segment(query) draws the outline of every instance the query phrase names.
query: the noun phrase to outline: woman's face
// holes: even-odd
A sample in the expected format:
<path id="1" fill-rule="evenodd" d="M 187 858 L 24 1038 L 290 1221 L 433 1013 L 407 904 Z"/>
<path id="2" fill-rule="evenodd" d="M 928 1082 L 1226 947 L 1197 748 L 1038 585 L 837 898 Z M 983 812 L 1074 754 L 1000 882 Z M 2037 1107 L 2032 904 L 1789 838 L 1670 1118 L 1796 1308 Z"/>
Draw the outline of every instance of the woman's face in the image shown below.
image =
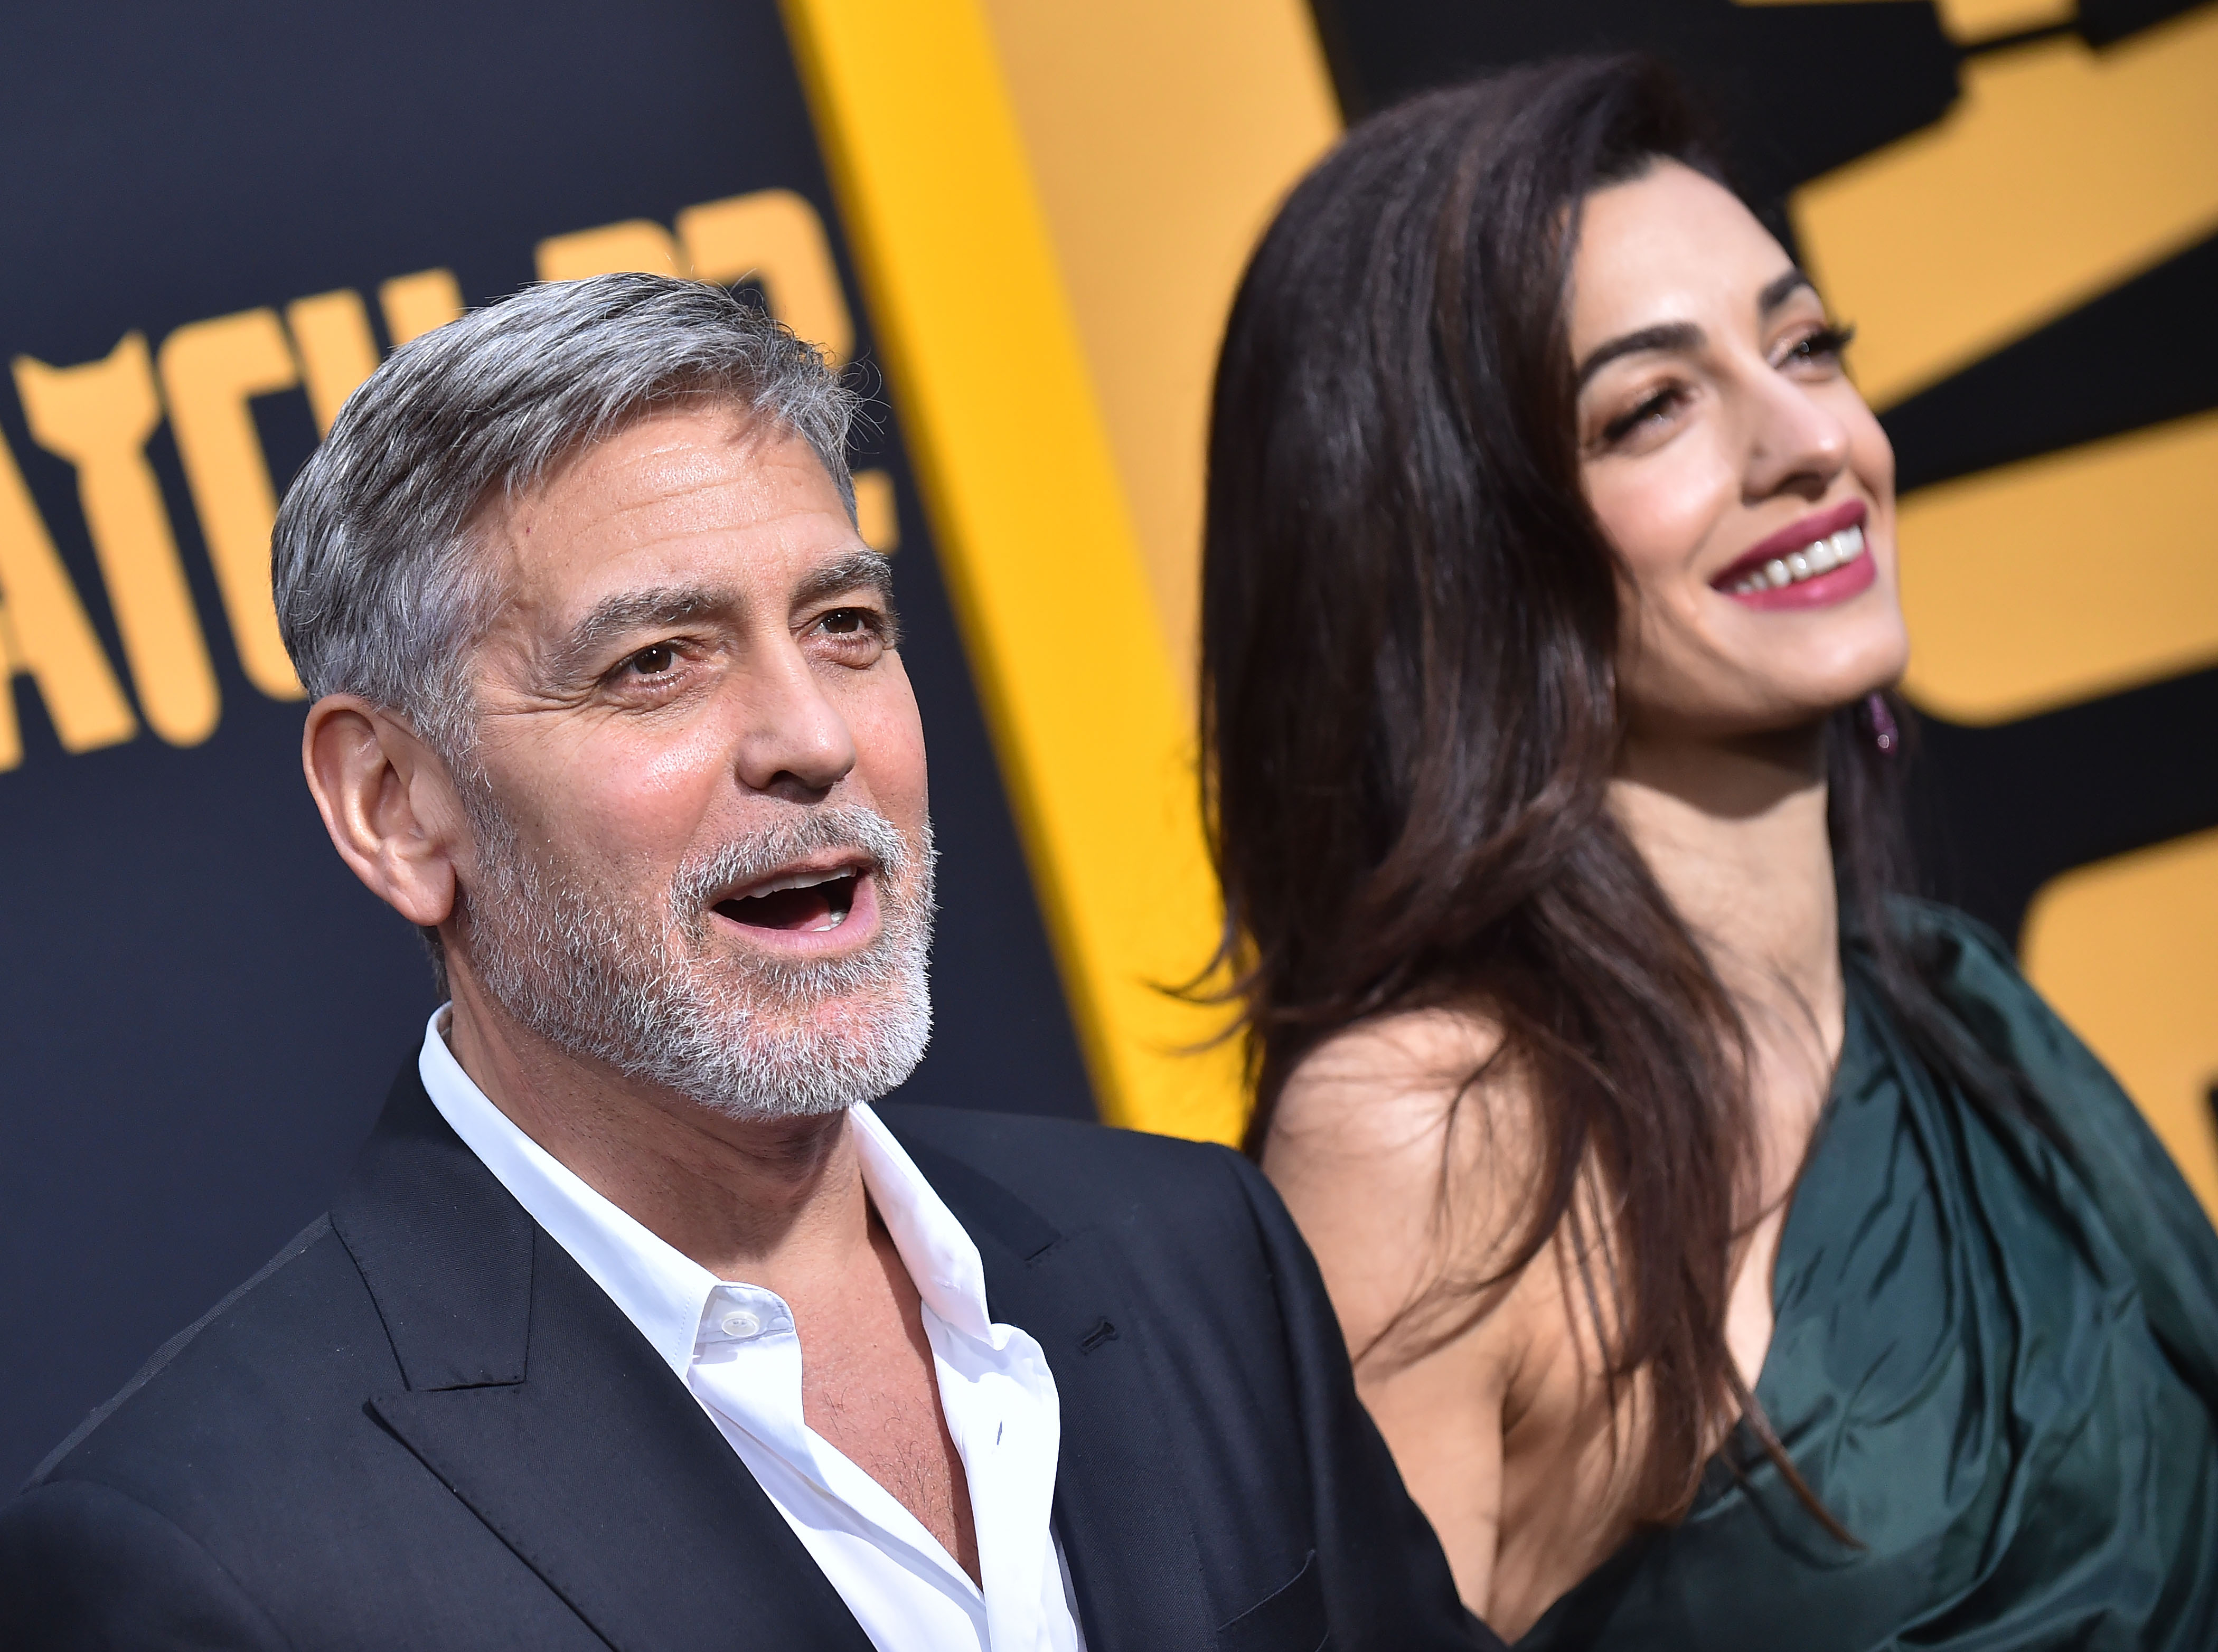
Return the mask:
<path id="1" fill-rule="evenodd" d="M 1882 430 L 1842 368 L 1838 343 L 1817 294 L 1776 242 L 1730 192 L 1681 164 L 1662 161 L 1639 177 L 1589 196 L 1573 267 L 1570 318 L 1583 484 L 1593 510 L 1621 556 L 1630 583 L 1619 663 L 1620 696 L 1633 735 L 1719 738 L 1800 727 L 1899 678 L 1908 659 L 1897 582 L 1893 453 Z"/>

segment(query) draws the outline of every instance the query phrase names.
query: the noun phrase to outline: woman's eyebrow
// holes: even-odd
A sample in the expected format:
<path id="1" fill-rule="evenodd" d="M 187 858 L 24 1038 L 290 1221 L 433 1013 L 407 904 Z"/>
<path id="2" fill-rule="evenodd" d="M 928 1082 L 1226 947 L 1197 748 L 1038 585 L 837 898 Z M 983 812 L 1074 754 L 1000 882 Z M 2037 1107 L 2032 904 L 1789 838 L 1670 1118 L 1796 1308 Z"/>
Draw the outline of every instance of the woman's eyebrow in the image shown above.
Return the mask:
<path id="1" fill-rule="evenodd" d="M 1649 351 L 1698 351 L 1707 341 L 1702 329 L 1691 322 L 1664 323 L 1622 335 L 1601 345 L 1587 356 L 1577 369 L 1575 387 L 1581 389 L 1603 366 L 1625 356 Z"/>
<path id="2" fill-rule="evenodd" d="M 1800 268 L 1791 268 L 1766 286 L 1758 295 L 1757 306 L 1759 316 L 1767 316 L 1781 305 L 1799 289 L 1807 288 L 1815 294 L 1814 283 Z"/>
<path id="3" fill-rule="evenodd" d="M 1654 350 L 1690 352 L 1701 349 L 1707 341 L 1703 331 L 1693 323 L 1665 323 L 1633 331 L 1607 342 L 1589 354 L 1578 367 L 1575 386 L 1581 389 L 1602 367 L 1625 356 Z M 1768 315 L 1800 289 L 1816 290 L 1808 275 L 1799 268 L 1792 268 L 1769 283 L 1757 296 L 1758 314 Z"/>

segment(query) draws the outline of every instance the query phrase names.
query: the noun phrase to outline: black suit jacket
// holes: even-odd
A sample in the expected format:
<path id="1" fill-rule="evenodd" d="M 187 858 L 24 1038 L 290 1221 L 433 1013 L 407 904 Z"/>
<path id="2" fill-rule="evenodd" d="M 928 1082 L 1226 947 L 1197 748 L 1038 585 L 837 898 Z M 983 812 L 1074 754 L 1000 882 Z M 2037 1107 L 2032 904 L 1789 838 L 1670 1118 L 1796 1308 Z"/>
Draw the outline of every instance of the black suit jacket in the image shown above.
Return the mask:
<path id="1" fill-rule="evenodd" d="M 451 1132 L 409 1067 L 331 1210 L 151 1364 L 57 1451 L 0 1516 L 0 1647 L 480 1649 L 869 1649 L 853 1617 L 704 1413 L 628 1320 Z M 1312 1261 L 1274 1195 L 1248 1163 L 1220 1148 L 1052 1121 L 889 1106 L 885 1119 L 982 1250 L 992 1313 L 1039 1340 L 1058 1383 L 1063 1439 L 1054 1509 L 1091 1652 L 1498 1646 L 1459 1606 L 1443 1557 L 1354 1394 L 1344 1349 Z"/>

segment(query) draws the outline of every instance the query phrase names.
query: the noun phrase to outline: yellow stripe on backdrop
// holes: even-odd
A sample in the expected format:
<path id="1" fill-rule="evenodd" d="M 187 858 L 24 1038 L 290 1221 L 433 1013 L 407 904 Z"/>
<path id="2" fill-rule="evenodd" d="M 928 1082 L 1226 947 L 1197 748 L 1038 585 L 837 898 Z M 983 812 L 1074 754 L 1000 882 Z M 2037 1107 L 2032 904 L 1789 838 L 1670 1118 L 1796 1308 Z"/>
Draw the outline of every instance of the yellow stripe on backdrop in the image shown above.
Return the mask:
<path id="1" fill-rule="evenodd" d="M 1128 176 L 1094 204 L 1118 225 L 1144 291 L 1109 294 L 1109 301 L 1187 306 L 1168 331 L 1075 311 L 1056 239 L 1093 222 L 1083 201 L 1043 205 L 1040 176 L 1068 190 L 1094 170 L 1085 121 L 1056 123 L 1044 95 L 1013 99 L 994 21 L 979 0 L 784 0 L 784 11 L 885 364 L 1104 1117 L 1120 1124 L 1230 1142 L 1246 1111 L 1234 1049 L 1193 1051 L 1224 1019 L 1169 999 L 1158 985 L 1189 977 L 1211 955 L 1220 916 L 1199 821 L 1187 671 L 1193 578 L 1206 365 L 1244 241 L 1331 132 L 1323 71 L 1299 0 L 1247 0 L 1223 41 L 1275 17 L 1274 51 L 1216 53 L 1200 74 L 1189 59 L 1212 2 L 1146 8 L 1116 28 L 1011 36 L 1009 59 L 1032 71 L 1078 65 L 1089 107 L 1148 110 L 1168 127 L 1123 156 L 1183 207 L 1197 199 L 1184 172 L 1236 176 L 1248 197 L 1215 234 L 1199 237 L 1202 271 L 1178 262 L 1193 220 L 1148 207 L 1148 190 Z M 1149 407 L 1145 393 L 1120 389 L 1124 440 L 1106 422 L 1089 348 L 1167 350 L 1160 416 L 1184 434 L 1163 444 L 1135 434 Z M 1229 107 L 1312 112 L 1307 130 L 1267 114 L 1259 141 L 1278 147 L 1260 164 L 1222 114 Z M 1134 526 L 1134 497 L 1148 501 L 1158 554 L 1149 556 Z"/>
<path id="2" fill-rule="evenodd" d="M 1959 71 L 1963 96 L 1943 119 L 1796 190 L 1790 211 L 1806 260 L 1830 301 L 1859 324 L 1854 362 L 1864 393 L 1877 408 L 1888 408 L 2211 234 L 2218 223 L 2218 9 L 2207 3 L 2100 52 L 2067 35 L 1971 57 Z"/>
<path id="3" fill-rule="evenodd" d="M 2025 921 L 2021 948 L 2027 972 L 2132 1094 L 2211 1215 L 2218 1220 L 2218 1120 L 2214 1120 L 2213 1092 L 2218 1090 L 2218 1020 L 2209 987 L 2218 978 L 2218 830 L 2212 830 L 2076 869 L 2053 881 L 2037 895 Z"/>
<path id="4" fill-rule="evenodd" d="M 1193 684 L 1207 411 L 1217 354 L 1238 276 L 1284 194 L 1341 133 L 1341 116 L 1309 10 L 1302 0 L 1123 0 L 1112 8 L 1026 0 L 985 0 L 988 17 L 1180 685 Z"/>

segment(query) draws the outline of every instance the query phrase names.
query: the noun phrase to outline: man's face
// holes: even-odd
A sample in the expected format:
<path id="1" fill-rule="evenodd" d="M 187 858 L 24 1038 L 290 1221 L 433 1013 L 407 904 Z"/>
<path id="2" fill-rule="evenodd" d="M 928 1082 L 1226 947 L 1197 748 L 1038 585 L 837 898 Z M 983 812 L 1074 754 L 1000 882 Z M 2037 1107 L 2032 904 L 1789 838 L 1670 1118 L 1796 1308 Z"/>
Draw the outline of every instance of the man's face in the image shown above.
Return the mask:
<path id="1" fill-rule="evenodd" d="M 920 1056 L 930 1024 L 924 975 L 931 916 L 932 858 L 923 745 L 916 705 L 898 653 L 883 559 L 861 544 L 823 467 L 802 440 L 744 424 L 729 408 L 697 405 L 644 419 L 572 460 L 530 497 L 497 511 L 482 535 L 506 599 L 474 664 L 477 746 L 458 778 L 475 827 L 474 863 L 461 869 L 460 966 L 510 1015 L 558 1045 L 738 1117 L 833 1111 L 897 1085 Z"/>

